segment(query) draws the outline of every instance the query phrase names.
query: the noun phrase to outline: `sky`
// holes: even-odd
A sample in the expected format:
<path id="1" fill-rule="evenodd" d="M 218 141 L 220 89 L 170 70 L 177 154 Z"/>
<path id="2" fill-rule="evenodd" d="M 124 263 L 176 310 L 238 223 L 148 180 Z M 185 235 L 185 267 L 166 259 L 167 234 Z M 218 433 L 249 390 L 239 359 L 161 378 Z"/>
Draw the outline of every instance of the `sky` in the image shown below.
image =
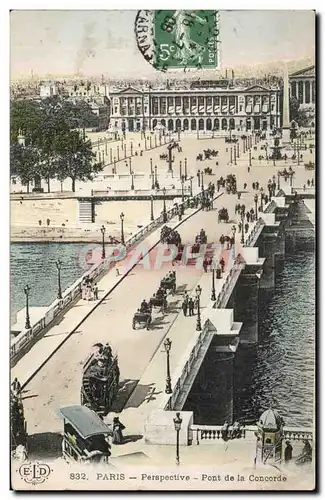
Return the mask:
<path id="1" fill-rule="evenodd" d="M 126 10 L 122 11 L 33 10 L 29 11 L 17 10 L 10 13 L 11 79 L 29 76 L 33 70 L 34 75 L 72 75 L 80 72 L 85 75 L 104 75 L 108 77 L 135 77 L 141 75 L 145 77 L 154 77 L 157 73 L 143 57 L 137 48 L 134 30 L 134 22 L 137 11 Z M 280 60 L 292 60 L 315 56 L 315 16 L 312 10 L 256 10 L 236 11 L 220 11 L 220 42 L 221 68 L 234 68 L 240 65 L 264 64 Z"/>

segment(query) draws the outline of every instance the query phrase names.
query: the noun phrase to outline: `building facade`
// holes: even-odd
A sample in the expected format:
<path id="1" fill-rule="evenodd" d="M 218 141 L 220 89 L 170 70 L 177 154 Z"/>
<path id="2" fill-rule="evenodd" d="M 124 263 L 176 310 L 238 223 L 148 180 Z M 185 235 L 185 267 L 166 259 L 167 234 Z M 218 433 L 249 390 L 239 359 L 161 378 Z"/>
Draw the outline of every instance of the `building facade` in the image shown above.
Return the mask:
<path id="1" fill-rule="evenodd" d="M 299 102 L 301 107 L 308 107 L 312 106 L 315 107 L 315 91 L 315 65 L 314 65 L 292 73 L 289 77 L 290 92 L 292 97 L 295 97 Z"/>
<path id="2" fill-rule="evenodd" d="M 242 131 L 253 130 L 263 130 L 280 126 L 279 88 L 267 88 L 259 85 L 255 85 L 248 88 L 229 87 L 231 88 L 204 87 L 201 82 L 200 88 L 180 89 L 158 89 L 142 90 L 131 87 L 121 90 L 110 91 L 111 111 L 110 126 L 129 131 L 153 130 L 158 126 L 163 126 L 170 131 L 181 130 L 194 132 L 201 131 L 216 131 L 233 129 Z"/>

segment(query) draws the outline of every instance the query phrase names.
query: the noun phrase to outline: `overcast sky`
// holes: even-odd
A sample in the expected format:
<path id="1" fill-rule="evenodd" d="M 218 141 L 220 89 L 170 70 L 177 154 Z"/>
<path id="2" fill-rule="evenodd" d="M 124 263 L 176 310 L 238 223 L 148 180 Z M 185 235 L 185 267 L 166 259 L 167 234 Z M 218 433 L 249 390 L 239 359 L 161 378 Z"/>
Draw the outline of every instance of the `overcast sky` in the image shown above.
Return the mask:
<path id="1" fill-rule="evenodd" d="M 66 75 L 81 72 L 86 75 L 105 75 L 111 77 L 155 76 L 156 72 L 143 58 L 137 49 L 134 32 L 134 22 L 137 11 L 12 11 L 11 16 L 11 72 L 12 78 L 30 75 L 32 69 L 35 75 L 53 74 Z M 240 65 L 250 65 L 281 60 L 301 59 L 314 56 L 315 46 L 315 24 L 313 11 L 263 10 L 259 11 L 220 11 L 220 48 L 222 68 L 231 68 Z"/>

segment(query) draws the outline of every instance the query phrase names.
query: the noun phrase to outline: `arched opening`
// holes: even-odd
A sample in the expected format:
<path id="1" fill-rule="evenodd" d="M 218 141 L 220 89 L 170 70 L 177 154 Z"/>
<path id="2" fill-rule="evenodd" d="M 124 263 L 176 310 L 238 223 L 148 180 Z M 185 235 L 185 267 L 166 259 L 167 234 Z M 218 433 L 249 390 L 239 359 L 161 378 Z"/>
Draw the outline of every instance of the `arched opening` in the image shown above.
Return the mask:
<path id="1" fill-rule="evenodd" d="M 250 119 L 246 119 L 246 130 L 250 130 L 251 128 L 251 121 Z M 273 118 L 272 116 L 271 119 Z"/>
<path id="2" fill-rule="evenodd" d="M 201 117 L 199 120 L 199 130 L 204 130 L 204 121 Z"/>
<path id="3" fill-rule="evenodd" d="M 263 120 L 262 124 L 262 128 L 263 130 L 267 130 L 267 120 Z"/>
<path id="4" fill-rule="evenodd" d="M 170 119 L 168 121 L 168 131 L 172 131 L 174 130 L 173 121 L 174 120 Z"/>
<path id="5" fill-rule="evenodd" d="M 189 121 L 188 119 L 184 119 L 183 124 L 183 129 L 185 130 L 189 130 Z"/>
<path id="6" fill-rule="evenodd" d="M 180 130 L 181 128 L 181 121 L 182 120 L 178 119 L 176 121 L 176 130 Z"/>
<path id="7" fill-rule="evenodd" d="M 210 131 L 211 129 L 212 131 L 212 120 L 209 118 L 208 117 L 206 124 L 206 129 Z"/>
<path id="8" fill-rule="evenodd" d="M 227 130 L 228 126 L 226 117 L 225 119 L 224 117 L 222 120 L 222 130 Z"/>
<path id="9" fill-rule="evenodd" d="M 166 127 L 166 123 L 165 119 L 162 119 L 161 121 L 161 125 L 165 127 Z"/>
<path id="10" fill-rule="evenodd" d="M 215 118 L 214 121 L 214 128 L 215 130 L 219 130 L 220 128 L 220 122 L 218 118 Z"/>
<path id="11" fill-rule="evenodd" d="M 152 126 L 154 130 L 157 125 L 157 119 L 153 119 Z"/>
<path id="12" fill-rule="evenodd" d="M 197 126 L 196 119 L 191 119 L 191 128 L 192 132 L 194 130 L 196 130 Z"/>
<path id="13" fill-rule="evenodd" d="M 234 130 L 235 128 L 235 120 L 234 118 L 230 118 L 229 121 L 229 129 L 230 129 Z"/>

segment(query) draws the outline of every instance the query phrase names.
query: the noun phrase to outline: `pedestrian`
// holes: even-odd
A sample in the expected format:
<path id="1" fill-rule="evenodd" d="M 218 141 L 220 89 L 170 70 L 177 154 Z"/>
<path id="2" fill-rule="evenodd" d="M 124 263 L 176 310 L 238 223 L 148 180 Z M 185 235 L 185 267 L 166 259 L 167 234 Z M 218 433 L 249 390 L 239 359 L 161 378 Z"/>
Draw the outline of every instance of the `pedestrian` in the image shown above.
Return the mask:
<path id="1" fill-rule="evenodd" d="M 310 181 L 308 178 L 307 183 L 308 189 L 310 186 Z"/>
<path id="2" fill-rule="evenodd" d="M 222 271 L 220 263 L 218 263 L 216 267 L 216 277 L 217 279 L 221 279 L 222 277 Z"/>
<path id="3" fill-rule="evenodd" d="M 21 390 L 21 386 L 20 382 L 19 382 L 17 377 L 15 377 L 11 385 L 12 391 L 13 391 L 15 395 L 17 395 L 19 394 Z"/>
<path id="4" fill-rule="evenodd" d="M 224 273 L 225 263 L 224 259 L 222 257 L 219 262 L 219 263 L 221 267 L 221 272 Z"/>
<path id="5" fill-rule="evenodd" d="M 247 187 L 247 183 L 244 183 L 244 191 Z"/>
<path id="6" fill-rule="evenodd" d="M 207 272 L 208 262 L 206 258 L 204 258 L 203 263 L 203 268 L 205 273 Z"/>
<path id="7" fill-rule="evenodd" d="M 116 277 L 120 276 L 119 268 L 117 266 L 116 271 Z"/>
<path id="8" fill-rule="evenodd" d="M 187 316 L 188 304 L 188 302 L 184 300 L 182 303 L 182 308 L 184 316 Z"/>
<path id="9" fill-rule="evenodd" d="M 314 179 L 312 179 L 311 182 L 311 187 L 314 187 Z"/>
<path id="10" fill-rule="evenodd" d="M 255 186 L 256 186 L 254 181 L 252 184 L 252 189 L 255 190 Z"/>
<path id="11" fill-rule="evenodd" d="M 94 300 L 98 300 L 98 287 L 96 283 L 95 283 L 93 287 L 93 292 Z"/>
<path id="12" fill-rule="evenodd" d="M 221 436 L 224 441 L 227 441 L 228 439 L 228 434 L 229 426 L 228 421 L 225 421 L 225 422 L 222 427 L 221 430 Z"/>
<path id="13" fill-rule="evenodd" d="M 250 173 L 250 166 L 248 166 L 247 171 L 248 169 L 248 173 Z"/>
<path id="14" fill-rule="evenodd" d="M 285 445 L 286 443 L 286 447 L 284 453 L 284 459 L 287 464 L 292 458 L 293 447 L 292 446 L 289 440 L 286 440 Z"/>
<path id="15" fill-rule="evenodd" d="M 113 432 L 112 443 L 115 444 L 122 444 L 124 439 L 122 431 L 126 428 L 125 427 L 119 420 L 119 417 L 114 417 L 113 422 Z"/>
<path id="16" fill-rule="evenodd" d="M 235 242 L 235 238 L 232 236 L 230 239 L 230 248 L 232 248 L 234 246 Z"/>
<path id="17" fill-rule="evenodd" d="M 220 243 L 222 248 L 223 248 L 225 240 L 225 238 L 223 234 L 222 234 L 219 240 Z"/>
<path id="18" fill-rule="evenodd" d="M 190 297 L 188 303 L 189 316 L 193 316 L 194 314 L 194 302 L 192 297 Z"/>
<path id="19" fill-rule="evenodd" d="M 249 224 L 247 222 L 244 227 L 245 231 L 245 233 L 247 233 L 249 228 Z"/>
<path id="20" fill-rule="evenodd" d="M 306 189 L 306 185 L 304 183 L 303 188 L 304 192 Z"/>

